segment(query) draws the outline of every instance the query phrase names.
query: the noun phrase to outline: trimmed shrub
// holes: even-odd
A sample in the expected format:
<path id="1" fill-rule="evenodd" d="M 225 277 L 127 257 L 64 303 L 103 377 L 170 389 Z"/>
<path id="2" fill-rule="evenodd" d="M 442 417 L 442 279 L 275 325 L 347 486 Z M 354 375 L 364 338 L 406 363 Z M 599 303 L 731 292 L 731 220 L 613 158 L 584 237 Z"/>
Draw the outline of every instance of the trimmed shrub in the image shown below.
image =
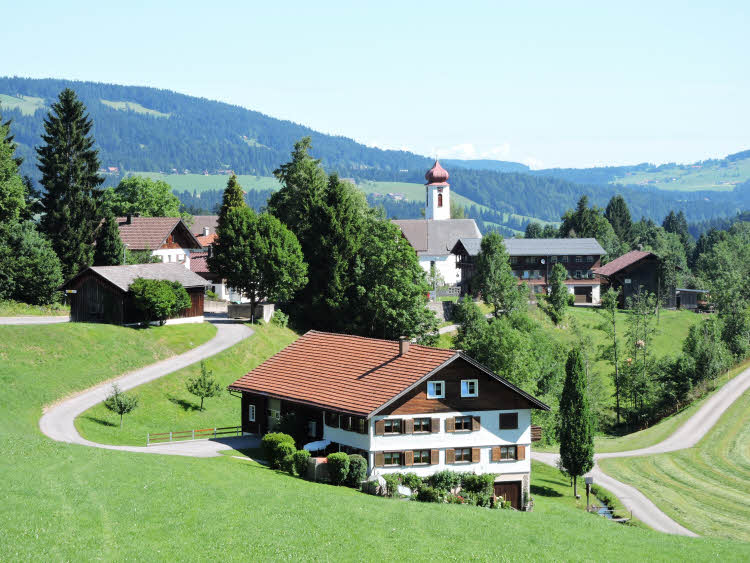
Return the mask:
<path id="1" fill-rule="evenodd" d="M 295 475 L 294 455 L 295 451 L 292 453 L 285 455 L 281 462 L 281 469 L 286 472 L 293 476 Z M 286 444 L 281 445 L 286 447 Z"/>
<path id="2" fill-rule="evenodd" d="M 287 327 L 289 319 L 288 315 L 279 310 L 276 310 L 273 315 L 271 319 L 271 323 L 281 327 Z"/>
<path id="3" fill-rule="evenodd" d="M 277 444 L 275 450 L 275 454 L 274 454 L 278 464 L 278 468 L 293 474 L 293 467 L 291 464 L 292 457 L 296 450 L 294 443 L 282 442 Z"/>
<path id="4" fill-rule="evenodd" d="M 306 450 L 297 450 L 293 455 L 293 462 L 294 468 L 296 472 L 300 477 L 304 477 L 306 473 L 309 460 L 311 456 L 310 452 Z"/>
<path id="5" fill-rule="evenodd" d="M 270 467 L 277 469 L 281 467 L 281 461 L 283 460 L 283 456 L 294 452 L 295 448 L 293 438 L 287 434 L 281 433 L 268 433 L 262 438 L 261 445 L 265 455 L 266 459 L 269 463 Z M 278 446 L 283 443 L 287 444 L 291 446 L 291 453 L 288 448 L 281 456 L 278 450 Z"/>
<path id="6" fill-rule="evenodd" d="M 383 491 L 383 495 L 391 498 L 395 497 L 398 493 L 398 486 L 400 483 L 400 475 L 397 473 L 389 473 L 381 476 L 385 482 L 385 486 Z"/>
<path id="7" fill-rule="evenodd" d="M 440 492 L 436 489 L 429 486 L 424 485 L 419 488 L 416 496 L 416 500 L 422 502 L 434 502 L 436 503 L 441 501 L 441 497 Z"/>
<path id="8" fill-rule="evenodd" d="M 130 286 L 130 292 L 132 292 L 134 305 L 142 314 L 145 322 L 157 321 L 162 325 L 170 318 L 191 306 L 191 300 L 183 286 L 178 282 L 171 282 L 163 280 L 136 278 Z"/>
<path id="9" fill-rule="evenodd" d="M 380 489 L 379 483 L 377 479 L 372 480 L 368 481 L 363 485 L 362 491 L 367 494 L 374 495 L 379 495 L 379 487 Z"/>
<path id="10" fill-rule="evenodd" d="M 349 470 L 349 456 L 343 452 L 337 452 L 328 455 L 327 458 L 328 468 L 329 474 L 332 484 L 337 485 L 342 485 L 346 480 Z"/>
<path id="11" fill-rule="evenodd" d="M 461 481 L 461 476 L 459 473 L 449 470 L 444 470 L 434 474 L 427 479 L 428 484 L 432 487 L 441 491 L 448 492 L 460 485 Z"/>
<path id="12" fill-rule="evenodd" d="M 472 473 L 461 474 L 461 486 L 464 491 L 476 494 L 487 494 L 491 495 L 493 492 L 493 487 L 495 476 L 494 474 L 487 474 L 477 475 Z"/>
<path id="13" fill-rule="evenodd" d="M 361 455 L 355 454 L 351 454 L 349 457 L 349 467 L 346 479 L 346 485 L 355 488 L 359 488 L 361 482 L 366 479 L 368 462 Z"/>
<path id="14" fill-rule="evenodd" d="M 423 486 L 423 479 L 416 474 L 410 472 L 402 475 L 401 480 L 402 484 L 410 489 L 414 492 Z"/>

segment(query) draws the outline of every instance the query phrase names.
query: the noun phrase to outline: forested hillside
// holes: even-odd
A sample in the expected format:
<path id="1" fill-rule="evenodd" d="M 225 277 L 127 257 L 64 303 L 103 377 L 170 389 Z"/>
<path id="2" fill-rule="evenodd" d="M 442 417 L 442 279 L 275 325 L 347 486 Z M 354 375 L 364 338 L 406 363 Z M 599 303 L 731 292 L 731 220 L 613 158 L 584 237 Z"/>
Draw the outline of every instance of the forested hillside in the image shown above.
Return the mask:
<path id="1" fill-rule="evenodd" d="M 17 155 L 25 159 L 20 172 L 38 179 L 34 147 L 39 145 L 43 119 L 62 88 L 71 87 L 85 104 L 94 124 L 93 130 L 103 166 L 110 167 L 105 185 L 113 185 L 130 172 L 224 173 L 228 171 L 268 178 L 280 164 L 286 161 L 293 143 L 304 136 L 312 136 L 312 154 L 321 160 L 327 170 L 353 179 L 422 184 L 425 170 L 432 164 L 429 158 L 402 151 L 393 151 L 367 147 L 345 137 L 324 135 L 300 124 L 279 120 L 245 108 L 153 88 L 46 79 L 0 78 L 0 110 L 4 120 L 12 119 L 11 133 L 18 144 Z M 609 184 L 615 176 L 649 171 L 651 165 L 574 170 L 531 171 L 519 163 L 484 160 L 449 160 L 452 190 L 479 204 L 476 210 L 490 226 L 501 225 L 515 229 L 524 225 L 511 224 L 511 214 L 558 222 L 565 210 L 572 208 L 584 193 L 594 205 L 604 206 L 614 194 L 622 192 L 635 218 L 645 217 L 660 221 L 671 210 L 683 210 L 691 223 L 731 216 L 750 208 L 750 182 L 736 183 L 727 190 L 667 191 L 648 186 L 624 186 Z M 384 202 L 390 215 L 405 217 L 415 216 L 414 205 Z M 182 185 L 174 189 L 192 194 L 195 187 Z M 193 206 L 197 203 L 187 198 L 186 205 Z"/>

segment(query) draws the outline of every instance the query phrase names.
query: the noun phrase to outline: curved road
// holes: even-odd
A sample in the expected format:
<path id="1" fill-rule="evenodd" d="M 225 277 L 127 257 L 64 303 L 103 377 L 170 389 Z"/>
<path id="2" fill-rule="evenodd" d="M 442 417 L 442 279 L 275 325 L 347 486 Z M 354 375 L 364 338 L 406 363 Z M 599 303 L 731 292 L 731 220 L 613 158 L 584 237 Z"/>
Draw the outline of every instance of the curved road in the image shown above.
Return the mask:
<path id="1" fill-rule="evenodd" d="M 113 380 L 103 383 L 67 398 L 47 408 L 40 420 L 40 429 L 47 436 L 57 441 L 115 450 L 201 457 L 207 457 L 217 455 L 218 450 L 238 447 L 247 439 L 239 438 L 233 439 L 185 442 L 146 447 L 105 445 L 89 441 L 80 436 L 74 425 L 75 418 L 90 408 L 103 401 L 111 390 L 113 383 L 117 383 L 124 391 L 151 381 L 212 356 L 253 335 L 253 330 L 242 324 L 218 318 L 209 320 L 218 327 L 216 336 L 204 344 L 186 352 L 123 375 Z"/>
<path id="2" fill-rule="evenodd" d="M 731 380 L 704 402 L 700 409 L 671 435 L 660 443 L 651 446 L 630 451 L 595 454 L 595 460 L 608 458 L 631 457 L 665 453 L 693 447 L 705 436 L 734 401 L 750 388 L 750 368 Z M 654 529 L 667 533 L 696 537 L 697 535 L 671 519 L 643 494 L 634 487 L 618 481 L 605 473 L 596 465 L 589 475 L 594 476 L 594 481 L 611 491 L 622 501 L 623 505 L 642 521 Z M 558 454 L 532 452 L 532 458 L 550 465 L 557 466 Z"/>

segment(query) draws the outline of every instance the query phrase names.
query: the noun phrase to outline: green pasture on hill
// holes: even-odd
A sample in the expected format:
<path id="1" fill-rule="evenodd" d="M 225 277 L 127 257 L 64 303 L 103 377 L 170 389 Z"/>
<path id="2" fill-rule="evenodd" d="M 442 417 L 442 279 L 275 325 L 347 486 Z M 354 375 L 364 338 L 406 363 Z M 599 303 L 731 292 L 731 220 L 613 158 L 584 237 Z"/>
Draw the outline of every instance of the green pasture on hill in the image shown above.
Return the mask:
<path id="1" fill-rule="evenodd" d="M 205 175 L 196 173 L 188 174 L 171 174 L 155 172 L 132 172 L 131 175 L 148 177 L 157 180 L 165 181 L 176 191 L 198 192 L 216 190 L 224 191 L 230 176 L 227 175 Z M 277 190 L 281 186 L 275 177 L 247 175 L 238 175 L 238 181 L 245 191 L 250 190 Z"/>
<path id="2" fill-rule="evenodd" d="M 19 109 L 23 115 L 29 116 L 34 114 L 37 110 L 45 107 L 44 99 L 36 97 L 19 95 L 20 96 L 13 96 L 5 94 L 0 94 L 0 111 L 5 108 L 10 109 Z"/>
<path id="3" fill-rule="evenodd" d="M 138 103 L 129 101 L 115 101 L 103 99 L 99 99 L 101 103 L 113 109 L 124 111 L 131 111 L 133 112 L 160 118 L 166 118 L 170 117 L 170 114 L 147 108 Z"/>
<path id="4" fill-rule="evenodd" d="M 733 162 L 697 163 L 691 165 L 677 166 L 651 172 L 632 172 L 617 178 L 609 183 L 648 186 L 664 190 L 683 191 L 696 191 L 700 190 L 727 191 L 733 190 L 736 184 L 746 181 L 750 176 L 750 158 Z"/>
<path id="5" fill-rule="evenodd" d="M 701 535 L 740 540 L 750 543 L 750 391 L 743 394 L 724 414 L 714 428 L 693 448 L 665 454 L 631 458 L 618 458 L 602 460 L 599 465 L 607 473 L 635 486 L 645 494 L 664 512 L 683 525 Z"/>
<path id="6" fill-rule="evenodd" d="M 57 560 L 248 560 L 351 560 L 355 559 L 416 560 L 550 560 L 571 561 L 613 559 L 631 561 L 717 560 L 738 561 L 750 559 L 750 544 L 725 540 L 683 538 L 615 524 L 576 508 L 563 493 L 559 477 L 539 470 L 533 476 L 535 511 L 529 514 L 458 506 L 393 501 L 283 475 L 250 461 L 224 457 L 197 459 L 106 450 L 53 442 L 40 433 L 38 423 L 43 406 L 75 392 L 181 350 L 210 336 L 202 325 L 169 326 L 143 331 L 103 325 L 66 325 L 0 328 L 0 358 L 2 362 L 3 408 L 0 414 L 0 447 L 7 462 L 0 466 L 4 486 L 0 498 L 0 552 L 6 561 Z"/>
<path id="7" fill-rule="evenodd" d="M 268 324 L 255 326 L 255 335 L 205 361 L 206 367 L 211 370 L 222 388 L 221 395 L 204 400 L 204 411 L 199 411 L 200 399 L 186 391 L 185 381 L 200 374 L 200 365 L 196 364 L 172 373 L 137 388 L 133 392 L 139 398 L 139 407 L 125 418 L 123 428 L 119 428 L 119 416 L 113 414 L 100 404 L 88 410 L 76 419 L 76 426 L 81 435 L 95 442 L 111 444 L 146 445 L 146 434 L 240 425 L 240 400 L 226 391 L 227 386 L 296 339 L 296 334 L 289 329 Z"/>

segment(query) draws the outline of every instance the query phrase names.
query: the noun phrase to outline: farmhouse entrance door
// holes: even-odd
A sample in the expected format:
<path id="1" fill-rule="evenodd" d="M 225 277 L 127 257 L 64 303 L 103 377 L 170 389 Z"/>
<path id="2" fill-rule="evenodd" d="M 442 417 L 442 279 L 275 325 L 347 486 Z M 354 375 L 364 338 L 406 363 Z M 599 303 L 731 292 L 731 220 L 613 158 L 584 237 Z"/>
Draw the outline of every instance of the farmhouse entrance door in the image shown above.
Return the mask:
<path id="1" fill-rule="evenodd" d="M 513 481 L 511 482 L 502 482 L 494 484 L 494 488 L 495 496 L 499 497 L 503 497 L 506 501 L 510 501 L 512 506 L 518 510 L 521 510 L 521 493 L 522 487 L 520 481 Z"/>

